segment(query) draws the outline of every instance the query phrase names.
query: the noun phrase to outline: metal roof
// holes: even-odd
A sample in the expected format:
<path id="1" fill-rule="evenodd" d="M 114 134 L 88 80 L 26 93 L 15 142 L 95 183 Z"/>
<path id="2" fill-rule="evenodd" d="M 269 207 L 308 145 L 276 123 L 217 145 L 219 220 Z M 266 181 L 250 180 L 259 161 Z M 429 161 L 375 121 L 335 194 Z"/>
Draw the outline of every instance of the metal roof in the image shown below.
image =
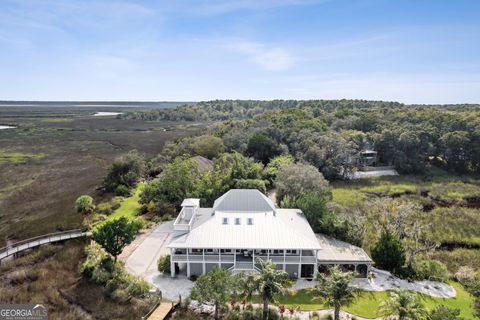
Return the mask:
<path id="1" fill-rule="evenodd" d="M 213 161 L 206 158 L 202 156 L 198 156 L 198 155 L 191 158 L 197 162 L 197 167 L 200 172 L 211 171 L 213 170 Z"/>
<path id="2" fill-rule="evenodd" d="M 269 212 L 225 212 L 217 211 L 207 219 L 204 217 L 199 217 L 204 223 L 195 224 L 190 232 L 186 234 L 173 239 L 168 246 L 175 248 L 199 248 L 248 249 L 290 249 L 319 250 L 320 246 L 310 226 L 305 218 L 298 210 L 292 209 L 278 209 L 277 213 Z M 223 218 L 228 218 L 228 224 L 223 224 Z M 240 224 L 235 223 L 236 218 L 240 218 Z M 249 218 L 253 220 L 251 225 L 247 223 Z"/>
<path id="3" fill-rule="evenodd" d="M 371 264 L 372 260 L 371 259 L 362 248 L 347 243 L 322 234 L 316 234 L 321 249 L 318 251 L 317 256 L 319 263 L 362 263 Z"/>
<path id="4" fill-rule="evenodd" d="M 236 212 L 264 212 L 275 211 L 275 205 L 272 200 L 267 197 L 259 191 L 255 189 L 231 189 L 219 198 L 215 200 L 213 207 L 213 211 Z"/>

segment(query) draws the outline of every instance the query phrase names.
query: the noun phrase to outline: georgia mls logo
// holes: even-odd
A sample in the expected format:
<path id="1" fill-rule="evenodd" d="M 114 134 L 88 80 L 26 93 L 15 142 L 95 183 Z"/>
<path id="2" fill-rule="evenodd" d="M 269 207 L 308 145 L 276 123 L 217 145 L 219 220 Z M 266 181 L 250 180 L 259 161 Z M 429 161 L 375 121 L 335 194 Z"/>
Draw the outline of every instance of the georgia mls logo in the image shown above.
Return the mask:
<path id="1" fill-rule="evenodd" d="M 47 311 L 46 307 L 40 304 L 38 304 L 34 306 L 32 310 L 32 315 L 38 317 L 43 317 L 47 316 Z"/>
<path id="2" fill-rule="evenodd" d="M 46 306 L 41 304 L 4 304 L 0 306 L 0 320 L 48 320 L 48 311 Z"/>

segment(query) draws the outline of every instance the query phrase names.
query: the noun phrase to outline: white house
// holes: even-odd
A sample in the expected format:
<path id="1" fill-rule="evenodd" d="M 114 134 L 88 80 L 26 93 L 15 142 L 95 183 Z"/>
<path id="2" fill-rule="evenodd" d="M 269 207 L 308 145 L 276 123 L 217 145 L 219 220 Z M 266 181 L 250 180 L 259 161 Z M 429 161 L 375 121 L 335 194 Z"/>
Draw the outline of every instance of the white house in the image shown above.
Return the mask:
<path id="1" fill-rule="evenodd" d="M 259 271 L 256 264 L 257 258 L 272 260 L 278 268 L 286 271 L 293 278 L 312 278 L 324 265 L 340 264 L 358 271 L 365 277 L 372 262 L 362 249 L 350 245 L 324 236 L 315 234 L 300 210 L 276 208 L 273 202 L 259 191 L 250 189 L 233 189 L 224 194 L 214 202 L 213 208 L 201 208 L 199 199 L 185 199 L 182 204 L 182 209 L 174 224 L 174 233 L 168 246 L 171 251 L 171 277 L 175 276 L 177 270 L 186 269 L 186 276 L 205 274 L 215 266 L 226 268 L 233 272 L 248 271 Z"/>

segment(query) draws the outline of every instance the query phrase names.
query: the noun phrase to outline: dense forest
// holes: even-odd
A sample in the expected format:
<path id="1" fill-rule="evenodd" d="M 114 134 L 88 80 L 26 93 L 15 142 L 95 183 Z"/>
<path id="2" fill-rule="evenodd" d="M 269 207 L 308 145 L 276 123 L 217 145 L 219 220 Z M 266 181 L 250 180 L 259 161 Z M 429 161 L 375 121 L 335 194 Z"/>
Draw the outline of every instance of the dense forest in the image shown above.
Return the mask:
<path id="1" fill-rule="evenodd" d="M 400 173 L 421 173 L 429 164 L 459 173 L 477 173 L 480 169 L 480 105 L 406 105 L 395 102 L 352 100 L 310 100 L 306 101 L 288 100 L 259 101 L 249 100 L 217 100 L 205 102 L 200 102 L 193 106 L 184 105 L 173 109 L 160 109 L 127 113 L 121 117 L 129 119 L 141 119 L 149 121 L 171 120 L 196 121 L 216 121 L 212 134 L 222 138 L 228 151 L 235 151 L 246 153 L 265 163 L 271 158 L 281 153 L 290 153 L 298 160 L 306 161 L 317 167 L 327 179 L 344 179 L 349 177 L 359 151 L 368 148 L 378 150 L 379 164 L 394 165 Z M 254 151 L 254 144 L 258 144 L 258 151 Z"/>
<path id="2" fill-rule="evenodd" d="M 199 198 L 202 206 L 209 207 L 222 194 L 232 188 L 253 188 L 265 193 L 275 191 L 277 207 L 301 209 L 315 233 L 321 233 L 364 248 L 371 256 L 376 266 L 408 279 L 458 280 L 475 298 L 474 309 L 480 313 L 479 276 L 473 276 L 480 269 L 479 238 L 480 181 L 478 175 L 480 168 L 480 105 L 405 105 L 393 102 L 341 100 L 337 101 L 279 101 L 213 101 L 163 110 L 137 111 L 123 115 L 122 118 L 150 121 L 176 120 L 203 123 L 207 128 L 199 135 L 182 138 L 166 144 L 161 153 L 149 158 L 133 150 L 115 162 L 105 180 L 105 188 L 120 195 L 129 195 L 139 182 L 144 182 L 140 197 L 141 211 L 162 221 L 176 215 L 184 198 L 192 197 Z M 354 180 L 352 173 L 363 168 L 358 162 L 360 151 L 370 149 L 378 151 L 378 165 L 395 166 L 400 176 Z"/>

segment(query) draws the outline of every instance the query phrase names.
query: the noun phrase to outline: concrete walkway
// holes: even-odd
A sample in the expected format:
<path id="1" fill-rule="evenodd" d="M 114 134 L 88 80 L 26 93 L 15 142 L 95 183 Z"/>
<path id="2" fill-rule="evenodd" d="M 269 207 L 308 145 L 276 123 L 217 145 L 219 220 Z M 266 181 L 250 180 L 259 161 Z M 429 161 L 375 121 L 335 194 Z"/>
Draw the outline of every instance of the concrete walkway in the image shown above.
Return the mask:
<path id="1" fill-rule="evenodd" d="M 179 295 L 186 298 L 189 294 L 189 290 L 193 287 L 194 282 L 189 280 L 183 275 L 179 275 L 175 278 L 171 278 L 170 275 L 162 274 L 157 270 L 157 260 L 162 256 L 171 254 L 167 246 L 170 240 L 173 229 L 173 221 L 169 221 L 157 226 L 135 249 L 130 255 L 126 261 L 125 266 L 127 270 L 134 274 L 142 277 L 157 288 L 161 290 L 163 297 L 169 300 L 176 301 L 179 299 Z"/>
<path id="2" fill-rule="evenodd" d="M 373 279 L 358 278 L 354 280 L 354 285 L 366 291 L 382 291 L 399 289 L 403 289 L 411 291 L 415 291 L 429 296 L 441 298 L 452 298 L 456 296 L 456 292 L 455 288 L 448 284 L 442 282 L 425 280 L 419 281 L 409 281 L 398 278 L 387 271 L 372 268 L 373 275 Z"/>

